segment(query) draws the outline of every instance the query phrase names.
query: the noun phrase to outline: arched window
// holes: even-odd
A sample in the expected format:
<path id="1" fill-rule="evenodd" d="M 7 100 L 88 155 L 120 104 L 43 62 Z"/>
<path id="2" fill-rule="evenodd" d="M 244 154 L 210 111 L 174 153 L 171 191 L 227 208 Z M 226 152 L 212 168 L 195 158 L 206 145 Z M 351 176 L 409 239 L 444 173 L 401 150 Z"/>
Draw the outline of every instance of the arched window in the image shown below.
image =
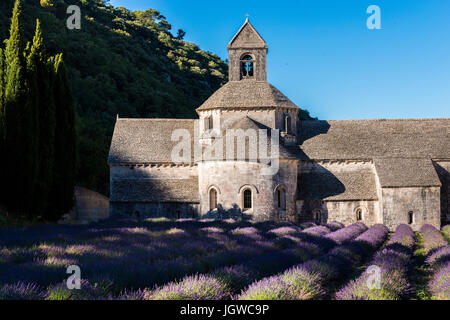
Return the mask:
<path id="1" fill-rule="evenodd" d="M 245 210 L 252 209 L 252 191 L 249 189 L 245 189 L 243 193 L 243 209 Z"/>
<path id="2" fill-rule="evenodd" d="M 209 195 L 210 201 L 210 211 L 217 209 L 217 193 L 216 189 L 212 188 L 210 191 Z"/>
<path id="3" fill-rule="evenodd" d="M 285 118 L 285 131 L 287 134 L 291 134 L 292 130 L 292 126 L 291 121 L 292 121 L 290 115 L 286 115 Z"/>
<path id="4" fill-rule="evenodd" d="M 356 211 L 356 217 L 357 221 L 362 221 L 363 219 L 363 212 L 361 208 L 358 208 Z"/>
<path id="5" fill-rule="evenodd" d="M 414 224 L 414 215 L 413 211 L 409 211 L 408 214 L 408 223 L 410 224 Z"/>
<path id="6" fill-rule="evenodd" d="M 284 187 L 279 187 L 276 191 L 277 208 L 280 210 L 286 210 L 286 191 Z"/>
<path id="7" fill-rule="evenodd" d="M 246 55 L 241 58 L 241 74 L 242 78 L 252 78 L 254 75 L 254 59 L 250 55 Z"/>
<path id="8" fill-rule="evenodd" d="M 316 223 L 320 224 L 321 222 L 321 210 L 317 209 L 313 211 L 313 218 Z"/>

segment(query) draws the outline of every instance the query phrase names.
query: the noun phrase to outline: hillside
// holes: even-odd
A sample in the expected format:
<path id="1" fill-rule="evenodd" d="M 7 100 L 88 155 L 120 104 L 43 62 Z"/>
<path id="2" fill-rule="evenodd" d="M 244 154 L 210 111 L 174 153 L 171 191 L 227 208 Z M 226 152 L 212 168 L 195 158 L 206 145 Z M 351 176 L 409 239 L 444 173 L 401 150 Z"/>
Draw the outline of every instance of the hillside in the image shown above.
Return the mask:
<path id="1" fill-rule="evenodd" d="M 225 81 L 227 65 L 216 55 L 203 51 L 196 45 L 179 40 L 171 34 L 169 24 L 157 11 L 131 12 L 123 8 L 115 8 L 95 0 L 46 1 L 42 4 L 54 4 L 50 7 L 42 7 L 39 0 L 25 0 L 24 21 L 25 40 L 31 41 L 34 30 L 36 17 L 41 19 L 45 44 L 50 54 L 63 51 L 65 62 L 68 67 L 79 118 L 77 122 L 79 155 L 78 174 L 79 184 L 107 193 L 108 173 L 106 158 L 115 119 L 117 114 L 123 117 L 172 117 L 179 118 L 195 116 L 195 107 L 199 105 Z M 79 5 L 83 14 L 81 30 L 69 30 L 65 27 L 67 18 L 66 9 L 69 4 Z M 0 1 L 0 36 L 7 39 L 13 0 Z"/>
<path id="2" fill-rule="evenodd" d="M 184 32 L 171 30 L 171 25 L 161 13 L 154 9 L 132 12 L 122 7 L 115 8 L 101 0 L 25 0 L 23 19 L 25 38 L 28 42 L 32 39 L 36 18 L 41 20 L 45 44 L 50 55 L 62 52 L 69 73 L 78 116 L 77 121 L 77 146 L 78 150 L 77 181 L 79 185 L 108 194 L 109 172 L 106 162 L 108 150 L 116 116 L 127 117 L 191 118 L 196 116 L 195 110 L 202 102 L 227 81 L 227 64 L 216 55 L 202 50 L 196 45 L 182 40 Z M 5 40 L 8 36 L 10 20 L 14 0 L 2 0 L 0 4 L 0 36 Z M 67 7 L 72 4 L 79 5 L 82 15 L 81 30 L 70 30 L 66 27 Z M 308 113 L 301 113 L 307 117 Z"/>

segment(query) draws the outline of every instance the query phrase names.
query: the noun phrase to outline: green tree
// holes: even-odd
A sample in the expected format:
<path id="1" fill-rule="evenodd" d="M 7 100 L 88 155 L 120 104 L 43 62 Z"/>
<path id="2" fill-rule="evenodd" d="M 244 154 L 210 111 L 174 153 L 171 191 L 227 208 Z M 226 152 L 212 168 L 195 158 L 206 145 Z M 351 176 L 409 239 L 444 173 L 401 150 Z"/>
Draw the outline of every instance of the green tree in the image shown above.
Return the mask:
<path id="1" fill-rule="evenodd" d="M 67 212 L 72 208 L 74 200 L 74 191 L 76 176 L 76 142 L 75 119 L 75 109 L 69 81 L 68 81 L 66 69 L 62 57 L 61 53 L 54 58 L 54 68 L 55 80 L 54 85 L 55 117 L 56 121 L 54 173 L 53 196 L 55 203 L 54 211 L 51 219 L 56 220 L 63 214 Z"/>
<path id="2" fill-rule="evenodd" d="M 28 102 L 27 78 L 23 39 L 20 18 L 22 10 L 22 0 L 16 0 L 13 11 L 10 30 L 10 37 L 7 41 L 5 52 L 5 89 L 4 93 L 5 141 L 6 175 L 3 188 L 3 192 L 7 206 L 19 212 L 30 214 L 31 210 L 31 193 L 33 192 L 34 176 L 34 164 L 33 143 L 34 139 L 33 124 L 33 118 L 28 109 L 30 105 Z"/>

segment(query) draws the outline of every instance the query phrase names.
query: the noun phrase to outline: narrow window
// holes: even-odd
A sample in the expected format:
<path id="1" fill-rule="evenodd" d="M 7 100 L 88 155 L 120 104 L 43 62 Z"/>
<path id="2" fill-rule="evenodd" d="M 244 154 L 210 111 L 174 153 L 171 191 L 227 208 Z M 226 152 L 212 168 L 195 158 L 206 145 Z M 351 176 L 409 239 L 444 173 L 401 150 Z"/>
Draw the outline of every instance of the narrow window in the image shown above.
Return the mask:
<path id="1" fill-rule="evenodd" d="M 277 189 L 277 205 L 278 209 L 282 210 L 286 210 L 286 192 L 284 188 L 282 187 L 281 187 Z"/>
<path id="2" fill-rule="evenodd" d="M 413 224 L 414 222 L 414 215 L 413 211 L 409 211 L 411 212 L 408 212 L 408 222 L 409 224 Z"/>
<path id="3" fill-rule="evenodd" d="M 285 131 L 287 134 L 291 134 L 292 129 L 291 126 L 291 118 L 288 114 L 285 118 Z"/>
<path id="4" fill-rule="evenodd" d="M 362 221 L 363 219 L 363 212 L 361 208 L 360 208 L 356 210 L 356 215 L 357 221 Z"/>
<path id="5" fill-rule="evenodd" d="M 211 189 L 210 192 L 210 211 L 217 209 L 217 191 L 215 189 Z"/>
<path id="6" fill-rule="evenodd" d="M 315 210 L 313 213 L 313 217 L 316 223 L 321 224 L 321 211 L 319 210 Z"/>
<path id="7" fill-rule="evenodd" d="M 241 60 L 241 74 L 242 78 L 252 78 L 254 75 L 254 62 L 253 58 L 249 55 L 245 55 Z"/>
<path id="8" fill-rule="evenodd" d="M 281 208 L 281 191 L 279 188 L 277 191 L 277 198 L 278 208 Z"/>
<path id="9" fill-rule="evenodd" d="M 250 189 L 246 189 L 243 194 L 243 206 L 244 210 L 247 210 L 252 208 L 252 193 Z"/>
<path id="10" fill-rule="evenodd" d="M 207 131 L 213 129 L 213 120 L 212 116 L 211 116 L 204 118 L 204 126 L 205 131 Z"/>

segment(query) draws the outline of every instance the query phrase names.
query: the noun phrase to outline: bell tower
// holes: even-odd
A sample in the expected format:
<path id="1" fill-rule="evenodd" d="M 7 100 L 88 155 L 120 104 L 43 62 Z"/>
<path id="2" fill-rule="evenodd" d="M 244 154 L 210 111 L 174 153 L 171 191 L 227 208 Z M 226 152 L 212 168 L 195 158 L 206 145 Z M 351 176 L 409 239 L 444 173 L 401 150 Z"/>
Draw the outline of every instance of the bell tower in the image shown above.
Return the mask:
<path id="1" fill-rule="evenodd" d="M 228 45 L 229 61 L 229 81 L 253 80 L 256 81 L 267 81 L 267 67 L 266 63 L 268 50 L 268 47 L 266 43 L 250 22 L 247 15 L 246 21 Z"/>

